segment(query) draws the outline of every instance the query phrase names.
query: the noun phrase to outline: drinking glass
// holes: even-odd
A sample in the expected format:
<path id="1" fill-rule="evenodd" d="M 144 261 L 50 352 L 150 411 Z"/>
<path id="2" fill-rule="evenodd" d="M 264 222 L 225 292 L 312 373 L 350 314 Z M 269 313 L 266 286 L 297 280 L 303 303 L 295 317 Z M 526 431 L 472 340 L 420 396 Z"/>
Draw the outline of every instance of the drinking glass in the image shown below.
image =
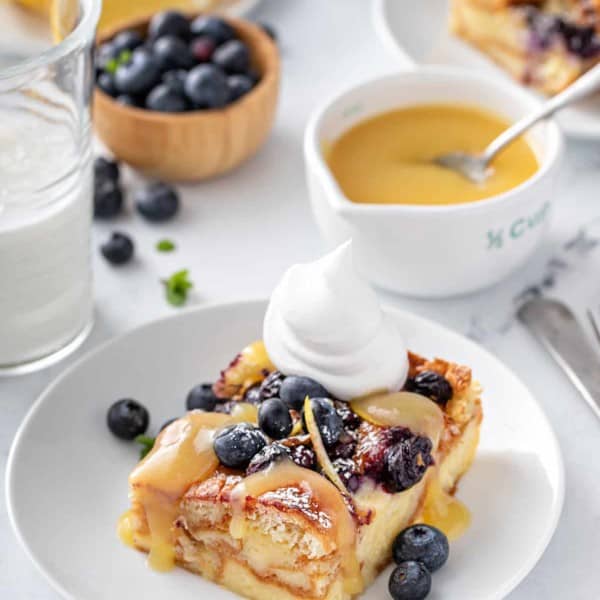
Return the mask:
<path id="1" fill-rule="evenodd" d="M 52 0 L 49 20 L 52 24 L 52 33 L 63 40 L 55 44 L 38 32 L 29 40 L 17 34 L 21 27 L 27 31 L 27 15 L 21 10 L 0 2 L 2 11 L 12 10 L 12 21 L 7 24 L 8 17 L 1 15 L 3 35 L 0 41 L 0 375 L 26 372 L 52 364 L 72 351 L 84 340 L 92 325 L 92 286 L 90 252 L 93 182 L 91 155 L 90 103 L 93 86 L 93 42 L 101 5 L 101 0 Z"/>

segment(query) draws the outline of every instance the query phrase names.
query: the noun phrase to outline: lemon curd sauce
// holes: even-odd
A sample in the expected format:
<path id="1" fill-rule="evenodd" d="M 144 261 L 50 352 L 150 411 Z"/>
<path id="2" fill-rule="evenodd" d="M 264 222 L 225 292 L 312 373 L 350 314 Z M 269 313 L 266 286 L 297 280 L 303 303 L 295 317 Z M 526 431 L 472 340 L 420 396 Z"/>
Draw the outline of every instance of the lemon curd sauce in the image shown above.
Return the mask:
<path id="1" fill-rule="evenodd" d="M 493 113 L 473 106 L 448 104 L 425 104 L 387 112 L 361 122 L 342 134 L 325 152 L 328 165 L 346 197 L 353 202 L 372 204 L 444 205 L 473 202 L 491 197 L 516 187 L 531 177 L 540 167 L 531 147 L 523 137 L 516 140 L 493 161 L 490 178 L 481 184 L 473 183 L 457 173 L 433 163 L 433 159 L 449 152 L 459 151 L 478 154 L 498 135 L 509 126 L 508 121 Z"/>

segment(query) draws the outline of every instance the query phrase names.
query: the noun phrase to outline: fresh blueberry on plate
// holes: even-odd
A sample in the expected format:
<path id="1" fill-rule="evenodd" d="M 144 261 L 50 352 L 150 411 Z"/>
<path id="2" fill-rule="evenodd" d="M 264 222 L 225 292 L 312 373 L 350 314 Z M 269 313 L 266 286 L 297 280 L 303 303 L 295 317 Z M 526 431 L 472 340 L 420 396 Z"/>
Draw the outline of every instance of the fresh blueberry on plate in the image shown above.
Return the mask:
<path id="1" fill-rule="evenodd" d="M 415 561 L 407 561 L 401 563 L 395 568 L 390 577 L 388 588 L 391 595 L 394 600 L 423 600 L 429 593 L 431 589 L 431 575 L 424 565 Z"/>
<path id="2" fill-rule="evenodd" d="M 203 383 L 192 388 L 188 394 L 186 400 L 186 409 L 188 410 L 200 409 L 208 412 L 213 411 L 219 401 L 219 400 L 215 395 L 212 388 L 212 384 L 208 383 Z"/>
<path id="3" fill-rule="evenodd" d="M 311 378 L 291 375 L 285 378 L 279 391 L 280 398 L 286 403 L 289 408 L 297 411 L 301 411 L 306 397 L 314 398 L 318 397 L 325 398 L 329 396 L 328 391 L 320 384 Z"/>
<path id="4" fill-rule="evenodd" d="M 163 11 L 154 15 L 150 22 L 148 32 L 149 37 L 154 40 L 165 35 L 172 35 L 185 40 L 189 38 L 190 32 L 190 24 L 187 18 L 182 14 L 176 11 Z"/>
<path id="5" fill-rule="evenodd" d="M 212 59 L 213 63 L 221 68 L 228 73 L 243 73 L 247 71 L 250 65 L 250 53 L 248 47 L 244 43 L 239 40 L 230 40 L 217 48 L 213 54 Z"/>
<path id="6" fill-rule="evenodd" d="M 176 214 L 179 208 L 179 197 L 175 189 L 167 183 L 161 182 L 156 182 L 138 189 L 135 193 L 135 202 L 136 208 L 141 215 L 148 220 L 154 222 L 160 222 L 168 220 Z"/>
<path id="7" fill-rule="evenodd" d="M 239 423 L 228 427 L 224 429 L 215 437 L 213 445 L 214 450 L 221 463 L 228 467 L 236 469 L 245 469 L 253 458 L 260 450 L 266 446 L 266 439 L 260 430 L 256 427 L 248 423 Z"/>
<path id="8" fill-rule="evenodd" d="M 109 180 L 118 181 L 120 176 L 119 164 L 115 161 L 100 156 L 95 158 L 93 168 L 94 166 L 94 177 L 95 183 L 98 183 L 99 181 L 109 179 Z"/>
<path id="9" fill-rule="evenodd" d="M 436 372 L 430 370 L 426 370 L 419 373 L 414 377 L 407 380 L 405 387 L 406 390 L 426 396 L 438 404 L 445 405 L 451 399 L 453 392 L 450 383 L 441 375 Z"/>
<path id="10" fill-rule="evenodd" d="M 151 90 L 146 99 L 145 104 L 146 108 L 154 111 L 172 113 L 177 113 L 186 111 L 188 106 L 186 99 L 182 94 L 174 90 L 169 86 L 165 84 L 159 84 Z"/>
<path id="11" fill-rule="evenodd" d="M 118 232 L 113 232 L 108 241 L 101 245 L 101 253 L 112 265 L 121 265 L 126 263 L 132 258 L 134 251 L 134 245 L 130 237 L 125 234 Z"/>
<path id="12" fill-rule="evenodd" d="M 261 430 L 268 436 L 273 439 L 281 439 L 287 437 L 293 429 L 293 422 L 287 406 L 280 398 L 270 398 L 260 404 L 258 410 L 258 423 Z"/>
<path id="13" fill-rule="evenodd" d="M 227 84 L 229 88 L 229 101 L 232 102 L 238 99 L 249 92 L 252 88 L 254 84 L 253 80 L 246 75 L 237 74 L 227 77 Z"/>
<path id="14" fill-rule="evenodd" d="M 444 565 L 448 558 L 449 554 L 449 545 L 448 540 L 445 534 L 437 528 L 423 524 L 415 524 L 403 530 L 396 538 L 393 544 L 392 550 L 394 561 L 400 563 L 407 561 L 418 561 L 424 564 L 431 573 L 434 572 Z"/>
<path id="15" fill-rule="evenodd" d="M 139 48 L 134 51 L 130 62 L 118 66 L 115 73 L 115 85 L 118 91 L 123 94 L 140 95 L 147 93 L 153 87 L 158 83 L 161 75 L 161 68 L 158 59 L 148 50 L 144 48 Z"/>
<path id="16" fill-rule="evenodd" d="M 108 427 L 113 434 L 119 438 L 125 440 L 132 440 L 137 436 L 146 432 L 149 422 L 149 414 L 147 410 L 144 406 L 132 399 L 122 399 L 115 402 L 109 409 L 107 415 L 107 423 Z"/>
<path id="17" fill-rule="evenodd" d="M 122 191 L 117 180 L 108 178 L 96 180 L 94 187 L 93 208 L 93 214 L 95 218 L 102 219 L 109 219 L 118 215 L 121 211 L 123 203 L 123 198 Z"/>
<path id="18" fill-rule="evenodd" d="M 211 64 L 202 64 L 195 67 L 188 73 L 185 84 L 185 92 L 189 99 L 199 108 L 217 108 L 225 106 L 229 99 L 229 90 L 226 77 L 222 70 Z"/>
<path id="19" fill-rule="evenodd" d="M 215 16 L 206 16 L 202 15 L 193 20 L 190 27 L 193 37 L 204 36 L 209 37 L 218 45 L 235 38 L 236 34 L 232 26 L 222 19 Z"/>
<path id="20" fill-rule="evenodd" d="M 173 69 L 190 69 L 194 64 L 194 60 L 188 44 L 179 38 L 172 35 L 168 35 L 158 38 L 153 45 L 153 51 L 154 55 L 158 60 L 160 66 L 163 71 Z"/>

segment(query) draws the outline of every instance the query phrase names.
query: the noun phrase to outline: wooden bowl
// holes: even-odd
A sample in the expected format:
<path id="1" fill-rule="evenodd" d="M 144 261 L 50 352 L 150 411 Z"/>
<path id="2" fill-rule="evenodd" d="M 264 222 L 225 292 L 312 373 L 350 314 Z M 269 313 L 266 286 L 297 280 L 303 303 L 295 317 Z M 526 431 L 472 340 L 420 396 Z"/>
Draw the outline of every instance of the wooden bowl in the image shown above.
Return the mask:
<path id="1" fill-rule="evenodd" d="M 277 47 L 271 38 L 259 27 L 247 21 L 227 17 L 226 21 L 234 27 L 240 39 L 249 46 L 253 66 L 262 78 L 251 91 L 235 102 L 221 109 L 203 110 L 181 113 L 163 113 L 122 105 L 96 87 L 94 95 L 93 118 L 96 134 L 117 158 L 151 176 L 166 180 L 183 181 L 200 180 L 222 174 L 234 168 L 255 154 L 266 139 L 273 124 L 277 102 L 280 76 L 280 65 Z M 104 32 L 98 39 L 99 43 L 109 40 L 120 30 L 136 29 L 145 35 L 150 18 L 126 22 L 117 29 Z"/>

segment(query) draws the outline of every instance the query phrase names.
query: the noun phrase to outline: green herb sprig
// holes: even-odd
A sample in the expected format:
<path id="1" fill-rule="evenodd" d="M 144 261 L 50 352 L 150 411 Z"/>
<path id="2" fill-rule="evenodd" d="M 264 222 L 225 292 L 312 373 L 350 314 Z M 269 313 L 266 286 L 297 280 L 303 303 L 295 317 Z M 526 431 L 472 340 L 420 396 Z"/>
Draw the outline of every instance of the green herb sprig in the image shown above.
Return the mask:
<path id="1" fill-rule="evenodd" d="M 167 279 L 162 281 L 165 288 L 166 299 L 171 305 L 179 307 L 186 303 L 189 290 L 193 287 L 193 283 L 188 279 L 189 271 L 187 269 L 176 272 Z"/>
<path id="2" fill-rule="evenodd" d="M 152 449 L 154 445 L 156 438 L 144 435 L 139 435 L 134 438 L 134 441 L 139 444 L 140 444 L 141 448 L 140 449 L 140 460 L 144 458 Z"/>

